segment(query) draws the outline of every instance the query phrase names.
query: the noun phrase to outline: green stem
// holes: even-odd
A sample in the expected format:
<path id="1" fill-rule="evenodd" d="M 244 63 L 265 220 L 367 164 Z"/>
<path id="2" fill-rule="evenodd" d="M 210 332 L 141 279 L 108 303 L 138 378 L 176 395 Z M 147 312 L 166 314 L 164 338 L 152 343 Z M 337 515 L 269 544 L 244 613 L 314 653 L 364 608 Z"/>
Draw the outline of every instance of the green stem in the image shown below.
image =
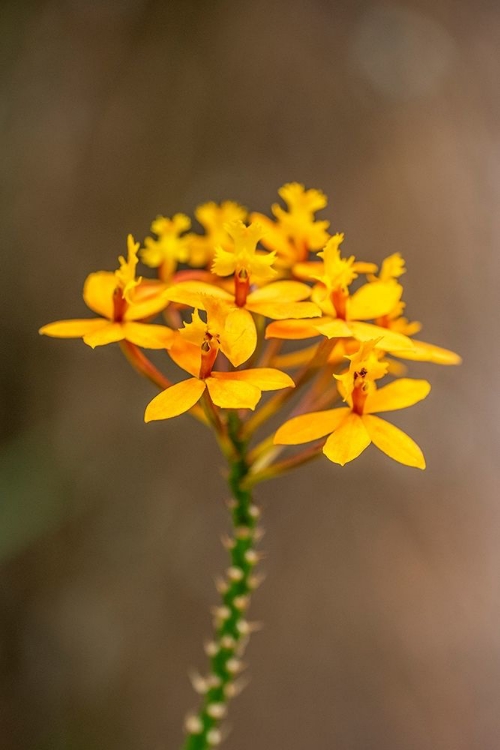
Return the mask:
<path id="1" fill-rule="evenodd" d="M 207 750 L 220 742 L 219 724 L 226 714 L 228 701 L 238 690 L 237 674 L 242 670 L 241 658 L 252 627 L 244 617 L 252 590 L 259 584 L 254 572 L 258 557 L 256 552 L 258 508 L 253 504 L 250 490 L 243 487 L 249 471 L 246 443 L 240 439 L 240 424 L 236 413 L 230 413 L 228 421 L 228 433 L 234 449 L 234 457 L 230 460 L 228 481 L 232 494 L 230 505 L 233 531 L 233 537 L 226 542 L 230 555 L 230 566 L 218 587 L 221 594 L 221 603 L 214 611 L 214 638 L 206 647 L 210 662 L 208 676 L 193 679 L 194 687 L 204 695 L 198 712 L 189 716 L 186 722 L 186 738 L 182 750 Z"/>

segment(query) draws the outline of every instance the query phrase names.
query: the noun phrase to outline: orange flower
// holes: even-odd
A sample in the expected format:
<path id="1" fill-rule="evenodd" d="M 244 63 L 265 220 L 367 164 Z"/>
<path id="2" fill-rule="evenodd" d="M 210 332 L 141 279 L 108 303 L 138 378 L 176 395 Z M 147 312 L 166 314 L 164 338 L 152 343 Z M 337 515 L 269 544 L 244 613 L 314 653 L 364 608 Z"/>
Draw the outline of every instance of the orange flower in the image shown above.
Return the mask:
<path id="1" fill-rule="evenodd" d="M 408 407 L 427 397 L 431 386 L 426 380 L 400 379 L 378 389 L 374 381 L 386 375 L 388 364 L 380 361 L 372 341 L 361 345 L 357 353 L 348 358 L 350 362 L 349 370 L 339 378 L 339 390 L 349 406 L 301 415 L 290 420 L 277 430 L 274 440 L 276 444 L 295 445 L 329 436 L 323 448 L 324 454 L 333 462 L 343 465 L 359 456 L 372 442 L 390 457 L 403 464 L 424 469 L 425 459 L 419 446 L 404 432 L 374 414 Z"/>
<path id="2" fill-rule="evenodd" d="M 163 294 L 166 286 L 155 283 L 149 283 L 135 277 L 139 244 L 129 234 L 128 239 L 128 259 L 119 258 L 120 268 L 114 272 L 103 271 L 90 274 L 84 284 L 83 297 L 88 307 L 103 317 L 90 319 L 78 319 L 59 321 L 43 326 L 39 332 L 52 337 L 63 338 L 83 338 L 84 342 L 93 348 L 105 344 L 126 340 L 140 347 L 155 349 L 164 349 L 171 345 L 174 337 L 173 331 L 164 326 L 146 324 L 140 321 L 158 313 L 167 306 Z"/>
<path id="3" fill-rule="evenodd" d="M 320 319 L 308 321 L 298 320 L 284 320 L 272 323 L 267 327 L 266 338 L 301 339 L 323 335 L 329 338 L 344 338 L 353 337 L 361 342 L 383 337 L 379 348 L 389 351 L 412 350 L 412 343 L 409 338 L 399 333 L 365 322 L 385 314 L 393 308 L 400 298 L 403 291 L 401 285 L 393 280 L 366 284 L 350 295 L 348 288 L 360 272 L 376 269 L 375 265 L 355 261 L 354 256 L 346 259 L 341 257 L 339 247 L 343 239 L 343 234 L 337 234 L 330 239 L 322 252 L 318 254 L 324 261 L 300 264 L 307 272 L 308 277 L 319 281 L 312 294 L 313 301 L 320 307 L 324 314 Z"/>
<path id="4" fill-rule="evenodd" d="M 146 422 L 174 417 L 188 411 L 201 397 L 207 388 L 212 402 L 221 408 L 240 409 L 246 408 L 254 409 L 264 391 L 271 391 L 294 386 L 293 380 L 286 374 L 273 368 L 259 368 L 227 372 L 213 370 L 219 351 L 223 352 L 232 364 L 237 365 L 246 358 L 249 343 L 241 340 L 246 335 L 236 308 L 229 309 L 221 302 L 213 299 L 207 300 L 207 322 L 202 320 L 196 309 L 191 322 L 185 325 L 180 331 L 178 340 L 171 350 L 171 354 L 175 361 L 193 377 L 168 388 L 153 399 L 146 408 L 145 417 Z"/>
<path id="5" fill-rule="evenodd" d="M 278 256 L 277 265 L 286 268 L 294 268 L 296 263 L 307 259 L 310 250 L 318 250 L 324 246 L 328 238 L 329 221 L 317 221 L 314 214 L 327 206 L 327 198 L 320 190 L 312 189 L 306 190 L 304 185 L 295 182 L 283 185 L 278 192 L 280 196 L 287 205 L 288 210 L 284 210 L 279 204 L 273 204 L 271 209 L 277 221 L 273 221 L 264 215 L 256 213 L 251 215 L 252 221 L 259 221 L 266 232 L 261 243 L 268 249 L 276 252 Z"/>

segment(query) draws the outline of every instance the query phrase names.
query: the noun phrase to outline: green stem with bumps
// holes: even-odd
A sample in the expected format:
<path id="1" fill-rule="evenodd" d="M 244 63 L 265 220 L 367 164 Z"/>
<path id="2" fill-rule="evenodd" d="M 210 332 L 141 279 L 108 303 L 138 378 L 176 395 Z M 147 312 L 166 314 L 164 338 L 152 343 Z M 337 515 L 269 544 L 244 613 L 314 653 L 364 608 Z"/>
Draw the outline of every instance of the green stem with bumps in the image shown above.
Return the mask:
<path id="1" fill-rule="evenodd" d="M 252 502 L 251 491 L 243 487 L 250 469 L 247 459 L 247 446 L 240 436 L 240 421 L 236 413 L 230 412 L 228 420 L 228 434 L 234 448 L 234 457 L 230 460 L 228 481 L 232 494 L 230 506 L 234 536 L 226 543 L 230 553 L 230 566 L 223 581 L 219 585 L 222 601 L 214 611 L 214 639 L 205 646 L 210 660 L 209 674 L 205 677 L 194 677 L 193 686 L 204 695 L 199 711 L 186 719 L 186 738 L 182 750 L 206 750 L 219 744 L 221 738 L 219 724 L 226 714 L 228 700 L 238 692 L 238 683 L 234 681 L 242 668 L 241 657 L 252 628 L 245 619 L 245 612 L 248 606 L 251 592 L 259 583 L 254 571 L 258 558 L 255 548 L 259 510 Z"/>

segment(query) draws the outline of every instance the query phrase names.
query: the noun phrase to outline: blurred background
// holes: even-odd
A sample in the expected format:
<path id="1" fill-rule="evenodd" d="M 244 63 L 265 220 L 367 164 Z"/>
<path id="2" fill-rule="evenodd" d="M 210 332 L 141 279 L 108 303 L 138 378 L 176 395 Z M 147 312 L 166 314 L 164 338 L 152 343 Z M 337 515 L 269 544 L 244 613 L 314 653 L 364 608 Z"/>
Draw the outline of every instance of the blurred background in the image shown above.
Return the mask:
<path id="1" fill-rule="evenodd" d="M 142 410 L 155 391 L 126 366 L 116 345 L 93 351 L 78 341 L 41 340 L 36 329 L 55 319 L 87 316 L 80 290 L 88 272 L 114 268 L 129 231 L 142 241 L 157 213 L 190 212 L 202 201 L 230 199 L 267 212 L 279 186 L 294 179 L 327 192 L 332 230 L 346 232 L 346 251 L 373 262 L 400 250 L 410 272 L 403 278 L 409 316 L 424 321 L 423 339 L 461 352 L 462 368 L 413 365 L 411 374 L 432 380 L 430 399 L 393 419 L 422 445 L 429 463 L 426 473 L 401 467 L 374 449 L 343 469 L 322 460 L 257 490 L 264 514 L 267 583 L 255 595 L 250 617 L 266 624 L 248 646 L 250 684 L 231 707 L 227 747 L 234 750 L 326 748 L 336 750 L 496 750 L 500 743 L 500 528 L 498 454 L 498 320 L 500 157 L 500 7 L 497 0 L 473 0 L 212 2 L 145 0 L 3 0 L 0 11 L 2 46 L 1 119 L 2 182 L 1 371 L 0 516 L 0 746 L 6 750 L 166 750 L 181 746 L 183 717 L 196 703 L 186 672 L 206 666 L 201 644 L 211 634 L 209 608 L 217 599 L 212 580 L 227 564 L 218 536 L 227 529 L 222 461 L 209 435 L 190 418 L 144 426 Z"/>

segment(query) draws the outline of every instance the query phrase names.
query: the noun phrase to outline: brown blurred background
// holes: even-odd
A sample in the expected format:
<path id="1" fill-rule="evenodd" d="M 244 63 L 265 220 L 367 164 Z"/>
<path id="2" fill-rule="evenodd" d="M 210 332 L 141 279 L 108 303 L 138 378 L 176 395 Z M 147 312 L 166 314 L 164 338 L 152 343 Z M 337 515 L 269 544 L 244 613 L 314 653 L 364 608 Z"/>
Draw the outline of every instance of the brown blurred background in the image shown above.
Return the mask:
<path id="1" fill-rule="evenodd" d="M 1 302 L 3 415 L 0 451 L 0 603 L 1 611 L 0 746 L 6 750 L 170 750 L 180 747 L 183 716 L 197 703 L 187 677 L 188 668 L 205 666 L 201 643 L 210 633 L 209 606 L 217 601 L 212 578 L 227 564 L 218 537 L 226 528 L 225 488 L 219 455 L 208 434 L 189 418 L 144 426 L 142 409 L 155 391 L 128 369 L 115 345 L 92 352 L 80 342 L 40 339 L 37 327 L 58 318 L 86 316 L 80 288 L 90 270 L 113 269 L 130 230 L 142 241 L 154 216 L 192 210 L 200 201 L 232 198 L 255 210 L 267 210 L 281 184 L 294 179 L 327 192 L 332 229 L 346 232 L 346 250 L 371 261 L 401 250 L 410 270 L 404 278 L 409 316 L 424 321 L 423 339 L 460 351 L 466 361 L 460 369 L 415 364 L 412 374 L 432 380 L 430 399 L 393 419 L 422 445 L 429 463 L 426 473 L 401 467 L 373 449 L 343 470 L 324 460 L 258 489 L 264 512 L 267 581 L 255 597 L 251 616 L 266 623 L 248 649 L 250 684 L 230 709 L 231 750 L 324 748 L 328 750 L 497 750 L 500 746 L 500 567 L 498 341 L 500 150 L 499 122 L 500 8 L 497 0 L 372 1 L 182 2 L 147 0 L 3 0 L 0 15 L 3 54 L 1 112 L 3 177 Z"/>

